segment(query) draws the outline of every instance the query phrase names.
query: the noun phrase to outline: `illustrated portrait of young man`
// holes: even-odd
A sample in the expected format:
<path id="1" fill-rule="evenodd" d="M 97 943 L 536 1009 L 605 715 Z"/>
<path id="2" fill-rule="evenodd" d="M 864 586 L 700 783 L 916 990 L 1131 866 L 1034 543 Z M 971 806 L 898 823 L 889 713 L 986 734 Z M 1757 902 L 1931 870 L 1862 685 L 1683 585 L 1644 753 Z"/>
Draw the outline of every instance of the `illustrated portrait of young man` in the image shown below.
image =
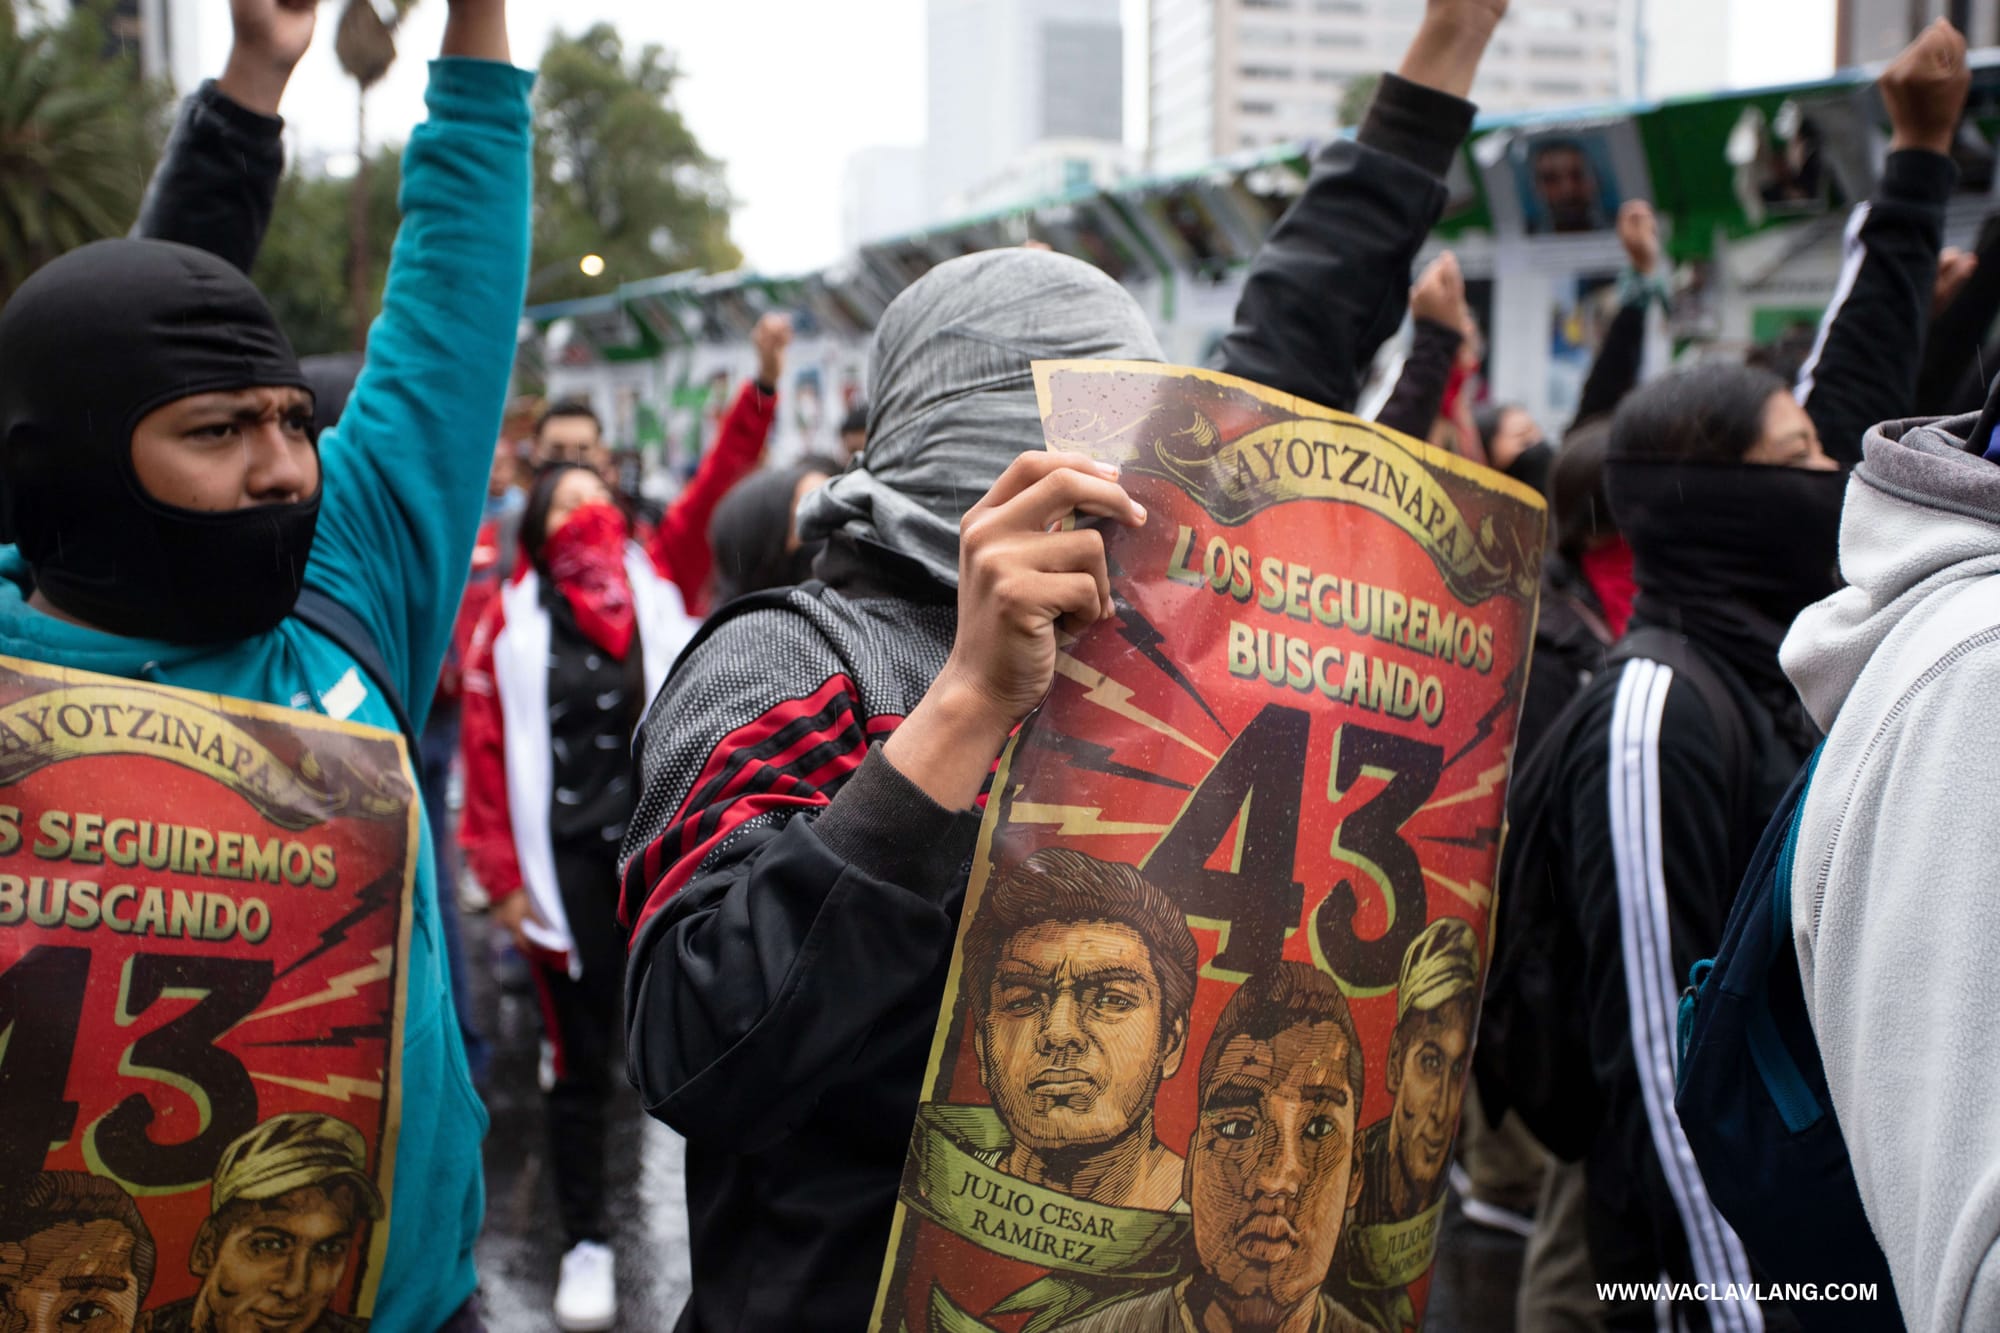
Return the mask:
<path id="1" fill-rule="evenodd" d="M 1364 1086 L 1364 1061 L 1346 997 L 1331 977 L 1310 964 L 1287 961 L 1244 982 L 1226 1004 L 1199 1066 L 1198 1119 L 1184 1170 L 1184 1191 L 1190 1207 L 1197 1271 L 1173 1283 L 1116 1302 L 1063 1326 L 1064 1333 L 1363 1333 L 1369 1327 L 1322 1290 L 1360 1184 L 1355 1158 L 1355 1126 Z"/>
<path id="2" fill-rule="evenodd" d="M 46 1170 L 0 1190 L 0 1329 L 8 1333 L 133 1333 L 156 1267 L 156 1245 L 133 1199 L 114 1181 L 83 1172 Z"/>
<path id="3" fill-rule="evenodd" d="M 1039 850 L 996 880 L 965 936 L 964 973 L 981 1077 L 1009 1139 L 988 1164 L 1022 1180 L 1106 1204 L 1156 1210 L 1174 1208 L 1181 1196 L 1182 1160 L 1154 1136 L 1154 1099 L 1162 1082 L 1177 1073 L 1185 1053 L 1198 965 L 1197 947 L 1179 908 L 1134 868 L 1063 848 Z"/>
<path id="4" fill-rule="evenodd" d="M 210 1214 L 197 1233 L 189 1258 L 189 1270 L 203 1281 L 197 1294 L 153 1313 L 147 1333 L 360 1333 L 368 1322 L 328 1309 L 347 1272 L 361 1224 L 384 1216 L 384 1200 L 367 1171 L 366 1145 L 358 1129 L 332 1116 L 292 1112 L 266 1120 L 225 1148 L 212 1180 Z"/>
<path id="5" fill-rule="evenodd" d="M 1389 1116 L 1362 1131 L 1360 1148 L 1362 1193 L 1348 1221 L 1348 1239 L 1332 1291 L 1351 1307 L 1373 1313 L 1379 1327 L 1399 1329 L 1414 1317 L 1402 1290 L 1430 1266 L 1437 1230 L 1436 1209 L 1443 1197 L 1471 1059 L 1479 994 L 1481 949 L 1476 931 L 1462 919 L 1445 917 L 1429 924 L 1405 952 L 1397 993 L 1397 1019 L 1390 1044 L 1385 1083 L 1394 1100 Z"/>

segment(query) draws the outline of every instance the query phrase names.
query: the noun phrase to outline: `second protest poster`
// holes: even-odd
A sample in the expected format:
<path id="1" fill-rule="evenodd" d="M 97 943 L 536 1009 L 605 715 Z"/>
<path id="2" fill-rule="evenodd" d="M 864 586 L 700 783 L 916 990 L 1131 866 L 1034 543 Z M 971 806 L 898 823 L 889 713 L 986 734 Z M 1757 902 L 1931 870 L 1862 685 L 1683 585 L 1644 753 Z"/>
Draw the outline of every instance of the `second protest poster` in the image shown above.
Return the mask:
<path id="1" fill-rule="evenodd" d="M 1035 367 L 1047 444 L 1118 463 L 1123 484 L 1151 515 L 1143 529 L 1104 529 L 1117 613 L 1061 647 L 1052 693 L 1005 750 L 993 781 L 872 1326 L 883 1333 L 1161 1333 L 1192 1328 L 1408 1329 L 1420 1326 L 1474 1035 L 1517 710 L 1528 674 L 1545 518 L 1541 498 L 1505 478 L 1368 423 L 1217 373 L 1143 363 L 1057 362 Z"/>

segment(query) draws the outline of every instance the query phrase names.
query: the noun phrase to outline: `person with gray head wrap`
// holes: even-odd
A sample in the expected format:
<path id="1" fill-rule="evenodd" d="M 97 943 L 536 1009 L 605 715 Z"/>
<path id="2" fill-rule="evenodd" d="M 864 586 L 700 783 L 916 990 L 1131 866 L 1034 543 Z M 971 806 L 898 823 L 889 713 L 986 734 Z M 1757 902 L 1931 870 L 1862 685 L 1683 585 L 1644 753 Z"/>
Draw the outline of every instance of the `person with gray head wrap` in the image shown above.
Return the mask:
<path id="1" fill-rule="evenodd" d="M 941 582 L 957 585 L 960 520 L 1020 452 L 1041 447 L 1042 430 L 1030 363 L 1043 359 L 1088 358 L 1158 361 L 1163 358 L 1156 336 L 1129 292 L 1101 271 L 1076 259 L 1043 250 L 993 250 L 949 261 L 930 271 L 890 305 L 876 331 L 870 362 L 871 405 L 866 447 L 859 464 L 807 497 L 798 514 L 800 537 L 811 542 L 837 532 L 911 556 Z"/>
<path id="2" fill-rule="evenodd" d="M 847 1332 L 867 1326 L 950 960 L 985 785 L 1008 734 L 1044 697 L 1054 673 L 1058 626 L 1077 630 L 1115 613 L 1097 524 L 1059 530 L 1071 514 L 1135 526 L 1147 517 L 1104 464 L 1044 450 L 1031 364 L 1043 358 L 1164 359 L 1140 306 L 1111 279 L 1075 259 L 1024 249 L 975 254 L 938 265 L 890 304 L 875 331 L 866 442 L 857 462 L 800 506 L 799 537 L 826 541 L 809 584 L 738 599 L 704 626 L 653 703 L 638 744 L 642 795 L 621 854 L 621 920 L 631 935 L 625 1002 L 629 1070 L 649 1112 L 687 1137 L 693 1291 L 678 1328 Z M 1399 321 L 1412 258 L 1447 197 L 1442 179 L 1473 114 L 1462 98 L 1506 0 L 1427 0 L 1426 19 L 1399 74 L 1389 73 L 1360 132 L 1323 150 L 1304 191 L 1254 259 L 1218 368 L 1333 407 L 1351 407 L 1362 366 Z"/>

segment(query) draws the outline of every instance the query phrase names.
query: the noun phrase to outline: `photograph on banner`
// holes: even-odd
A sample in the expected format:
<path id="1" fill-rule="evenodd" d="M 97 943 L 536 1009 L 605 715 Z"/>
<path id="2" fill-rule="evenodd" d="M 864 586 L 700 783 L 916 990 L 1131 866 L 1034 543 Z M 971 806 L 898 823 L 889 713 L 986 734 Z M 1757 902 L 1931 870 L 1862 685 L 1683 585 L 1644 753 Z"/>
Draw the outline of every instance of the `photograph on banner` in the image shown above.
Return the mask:
<path id="1" fill-rule="evenodd" d="M 1215 372 L 1143 363 L 1050 361 L 1034 367 L 1048 447 L 1108 460 L 1150 516 L 1143 528 L 1102 527 L 1116 614 L 1060 645 L 1051 694 L 1002 752 L 990 790 L 873 1320 L 880 1333 L 1041 1333 L 1274 1328 L 1293 1318 L 1333 1333 L 1398 1333 L 1421 1323 L 1476 1023 L 1504 802 L 1537 605 L 1545 516 L 1540 497 L 1500 475 L 1360 420 Z"/>
<path id="2" fill-rule="evenodd" d="M 1611 273 L 1575 274 L 1555 279 L 1551 285 L 1554 296 L 1550 309 L 1549 364 L 1546 404 L 1552 420 L 1569 420 L 1581 402 L 1582 390 L 1598 348 L 1617 313 L 1618 274 Z"/>
<path id="3" fill-rule="evenodd" d="M 1953 191 L 1958 196 L 1988 198 L 1996 191 L 1996 162 L 2000 160 L 2000 60 L 1987 53 L 1974 52 L 1970 60 L 1972 80 L 1949 152 L 1959 173 Z M 1867 137 L 1875 162 L 1878 166 L 1886 157 L 1892 137 L 1890 118 L 1878 85 L 1869 85 L 1854 93 L 1863 125 L 1873 132 Z"/>
<path id="4" fill-rule="evenodd" d="M 1488 136 L 1475 144 L 1475 153 L 1484 164 L 1488 197 L 1503 196 L 1509 205 L 1497 213 L 1511 212 L 1528 236 L 1560 236 L 1607 232 L 1614 227 L 1619 207 L 1625 200 L 1651 198 L 1649 174 L 1636 120 L 1620 118 L 1542 126 Z"/>
<path id="5" fill-rule="evenodd" d="M 1744 106 L 1725 143 L 1725 159 L 1732 172 L 1736 197 L 1753 227 L 1770 220 L 1821 214 L 1868 195 L 1873 178 L 1861 98 L 1854 89 L 1786 99 L 1770 114 L 1754 103 Z"/>
<path id="6" fill-rule="evenodd" d="M 365 1329 L 389 1243 L 411 908 L 420 816 L 399 735 L 293 710 L 0 657 L 0 1286 L 15 1308 L 60 1312 L 50 1325 L 172 1333 L 223 1327 Z"/>

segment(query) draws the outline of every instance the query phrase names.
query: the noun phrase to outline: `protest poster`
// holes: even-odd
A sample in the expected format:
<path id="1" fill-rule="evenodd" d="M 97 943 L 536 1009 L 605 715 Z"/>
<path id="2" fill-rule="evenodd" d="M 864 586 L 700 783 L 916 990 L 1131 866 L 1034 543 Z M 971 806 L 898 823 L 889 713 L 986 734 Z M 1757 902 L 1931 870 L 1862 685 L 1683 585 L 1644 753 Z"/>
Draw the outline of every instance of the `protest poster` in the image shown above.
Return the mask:
<path id="1" fill-rule="evenodd" d="M 1097 1333 L 1278 1326 L 1292 1314 L 1320 1333 L 1420 1326 L 1474 1034 L 1516 716 L 1527 678 L 1546 516 L 1539 496 L 1509 479 L 1377 426 L 1217 373 L 1144 363 L 1061 362 L 1035 366 L 1047 445 L 1112 461 L 1150 517 L 1143 528 L 1103 527 L 1117 614 L 1061 645 L 1051 695 L 1014 735 L 995 769 L 874 1315 L 879 1333 Z"/>
<path id="2" fill-rule="evenodd" d="M 0 1286 L 14 1305 L 56 1325 L 169 1333 L 200 1327 L 278 1327 L 349 1331 L 366 1327 L 387 1248 L 419 812 L 400 735 L 294 710 L 0 657 Z"/>

